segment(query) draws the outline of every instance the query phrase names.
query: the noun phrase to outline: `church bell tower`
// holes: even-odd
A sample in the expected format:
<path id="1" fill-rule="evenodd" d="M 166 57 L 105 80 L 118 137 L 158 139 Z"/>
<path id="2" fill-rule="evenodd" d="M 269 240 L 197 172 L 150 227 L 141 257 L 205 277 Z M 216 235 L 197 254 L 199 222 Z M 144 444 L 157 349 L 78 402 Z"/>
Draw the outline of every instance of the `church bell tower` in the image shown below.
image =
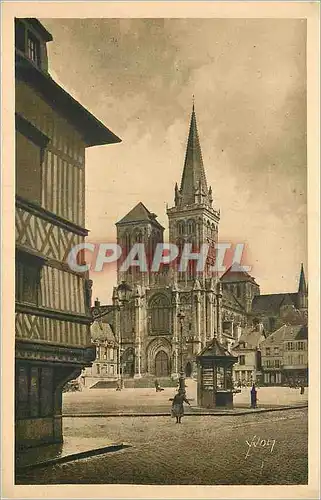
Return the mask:
<path id="1" fill-rule="evenodd" d="M 192 246 L 192 251 L 199 251 L 202 244 L 209 244 L 209 250 L 205 268 L 203 272 L 196 272 L 196 266 L 191 263 L 186 273 L 178 272 L 177 276 L 178 281 L 182 281 L 189 282 L 197 277 L 201 282 L 213 275 L 211 268 L 215 262 L 215 245 L 218 239 L 218 227 L 221 213 L 213 208 L 213 199 L 212 188 L 208 187 L 205 173 L 197 126 L 195 107 L 193 103 L 183 171 L 180 186 L 175 185 L 174 207 L 168 209 L 167 213 L 169 221 L 169 241 L 177 245 L 181 251 L 185 243 L 190 243 Z"/>

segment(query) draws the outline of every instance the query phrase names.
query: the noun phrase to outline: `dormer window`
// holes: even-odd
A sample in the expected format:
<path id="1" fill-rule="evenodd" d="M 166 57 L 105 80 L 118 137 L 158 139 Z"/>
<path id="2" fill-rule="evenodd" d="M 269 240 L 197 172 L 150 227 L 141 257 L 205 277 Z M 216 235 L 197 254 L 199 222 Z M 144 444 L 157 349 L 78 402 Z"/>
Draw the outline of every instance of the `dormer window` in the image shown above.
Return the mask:
<path id="1" fill-rule="evenodd" d="M 47 58 L 47 52 L 46 43 L 52 41 L 52 36 L 37 19 L 31 18 L 22 18 L 20 19 L 15 19 L 15 46 L 17 53 L 19 63 L 21 55 L 25 57 L 40 69 L 46 72 L 48 71 Z"/>
<path id="2" fill-rule="evenodd" d="M 27 38 L 27 54 L 29 58 L 30 59 L 36 64 L 38 65 L 40 61 L 40 45 L 39 40 L 35 37 L 29 32 Z"/>

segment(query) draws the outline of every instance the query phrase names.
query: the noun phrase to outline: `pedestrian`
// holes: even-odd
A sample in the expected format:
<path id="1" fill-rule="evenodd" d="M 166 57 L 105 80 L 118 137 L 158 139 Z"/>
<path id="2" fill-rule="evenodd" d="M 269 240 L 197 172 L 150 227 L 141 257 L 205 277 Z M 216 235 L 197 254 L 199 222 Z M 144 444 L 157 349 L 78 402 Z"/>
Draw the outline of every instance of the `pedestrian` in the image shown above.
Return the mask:
<path id="1" fill-rule="evenodd" d="M 177 394 L 174 397 L 172 403 L 172 410 L 171 408 L 172 417 L 176 417 L 176 423 L 181 423 L 181 419 L 184 414 L 184 408 L 183 404 L 184 402 L 188 404 L 190 407 L 190 404 L 186 397 L 186 395 L 185 391 L 179 390 Z"/>
<path id="2" fill-rule="evenodd" d="M 251 396 L 251 408 L 256 408 L 257 406 L 257 392 L 254 382 L 253 384 L 250 392 Z"/>
<path id="3" fill-rule="evenodd" d="M 301 384 L 300 389 L 300 394 L 303 395 L 305 390 L 303 384 Z"/>

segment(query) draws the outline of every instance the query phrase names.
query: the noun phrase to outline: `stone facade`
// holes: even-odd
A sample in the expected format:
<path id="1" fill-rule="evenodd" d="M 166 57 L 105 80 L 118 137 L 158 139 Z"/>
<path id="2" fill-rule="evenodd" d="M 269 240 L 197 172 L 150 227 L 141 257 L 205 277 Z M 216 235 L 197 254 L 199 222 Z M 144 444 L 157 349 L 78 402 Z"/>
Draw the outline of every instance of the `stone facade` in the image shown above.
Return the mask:
<path id="1" fill-rule="evenodd" d="M 90 387 L 99 381 L 118 379 L 118 343 L 109 323 L 106 323 L 103 319 L 95 321 L 91 326 L 91 342 L 96 351 L 96 356 L 95 360 L 91 366 L 85 368 L 81 374 L 80 381 L 85 387 Z"/>
<path id="2" fill-rule="evenodd" d="M 234 345 L 232 349 L 233 354 L 238 357 L 238 362 L 233 367 L 233 378 L 236 385 L 245 384 L 249 385 L 254 382 L 257 383 L 261 383 L 262 379 L 262 369 L 260 345 L 266 338 L 262 324 L 258 324 L 252 327 L 244 329 L 239 338 Z"/>
<path id="3" fill-rule="evenodd" d="M 263 323 L 270 313 L 270 303 L 260 296 L 260 287 L 248 273 L 230 268 L 219 278 L 211 269 L 215 264 L 215 245 L 218 241 L 220 210 L 214 205 L 212 189 L 207 184 L 197 128 L 195 110 L 193 105 L 184 165 L 180 188 L 176 183 L 174 191 L 174 206 L 167 209 L 169 225 L 169 242 L 177 245 L 181 252 L 184 244 L 189 243 L 191 251 L 200 251 L 202 244 L 208 244 L 209 250 L 204 271 L 198 271 L 192 263 L 183 271 L 175 264 L 162 264 L 158 272 L 140 272 L 136 266 L 122 271 L 122 264 L 129 255 L 135 243 L 144 244 L 149 265 L 158 243 L 163 243 L 164 228 L 158 222 L 155 214 L 150 212 L 141 201 L 124 217 L 116 223 L 117 233 L 117 243 L 122 247 L 122 259 L 118 263 L 118 283 L 113 292 L 113 307 L 103 306 L 99 309 L 111 324 L 122 347 L 122 364 L 125 376 L 139 377 L 146 375 L 161 377 L 170 376 L 177 377 L 182 370 L 187 376 L 196 375 L 195 356 L 215 337 L 231 350 L 242 334 L 258 322 Z M 118 292 L 118 285 L 127 283 L 131 288 L 129 299 L 124 305 Z M 256 373 L 255 360 L 251 359 L 251 374 Z M 301 282 L 302 293 L 307 295 L 307 291 Z M 299 305 L 296 300 L 290 304 L 295 308 Z M 178 317 L 181 312 L 185 315 L 183 320 Z M 299 294 L 283 294 L 297 297 Z"/>
<path id="4" fill-rule="evenodd" d="M 284 325 L 274 332 L 261 343 L 262 365 L 264 376 L 263 382 L 267 385 L 279 385 L 281 384 L 294 385 L 298 383 L 308 384 L 308 327 L 304 325 Z"/>

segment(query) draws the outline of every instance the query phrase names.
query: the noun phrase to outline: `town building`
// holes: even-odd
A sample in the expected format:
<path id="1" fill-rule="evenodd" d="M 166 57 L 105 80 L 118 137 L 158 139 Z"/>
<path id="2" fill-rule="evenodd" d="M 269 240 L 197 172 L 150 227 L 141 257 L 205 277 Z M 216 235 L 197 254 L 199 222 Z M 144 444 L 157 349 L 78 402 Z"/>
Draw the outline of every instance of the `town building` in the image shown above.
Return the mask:
<path id="1" fill-rule="evenodd" d="M 205 268 L 199 272 L 191 261 L 185 272 L 177 266 L 180 258 L 172 265 L 163 263 L 158 272 L 141 272 L 138 267 L 133 266 L 124 271 L 122 265 L 136 242 L 143 244 L 150 263 L 157 244 L 163 242 L 164 227 L 157 221 L 157 216 L 140 201 L 127 215 L 116 223 L 117 243 L 122 247 L 122 259 L 118 259 L 117 284 L 113 291 L 112 305 L 101 305 L 92 309 L 96 316 L 104 316 L 111 325 L 122 347 L 121 366 L 125 376 L 138 378 L 142 376 L 165 377 L 177 377 L 183 371 L 187 377 L 196 376 L 196 356 L 215 337 L 230 351 L 243 333 L 248 336 L 256 324 L 263 324 L 265 333 L 272 331 L 277 321 L 301 321 L 307 314 L 307 289 L 302 266 L 298 293 L 282 294 L 282 300 L 277 299 L 278 295 L 260 295 L 260 287 L 253 277 L 243 270 L 232 266 L 219 278 L 211 269 L 215 264 L 215 246 L 218 241 L 220 210 L 215 204 L 212 189 L 207 182 L 197 126 L 195 108 L 193 104 L 184 164 L 180 187 L 176 183 L 174 190 L 174 206 L 167 209 L 169 228 L 169 242 L 177 245 L 181 252 L 184 244 L 189 243 L 192 251 L 199 251 L 202 244 L 209 244 L 209 250 Z M 258 337 L 247 352 L 244 368 L 237 368 L 238 376 L 257 377 L 259 373 Z M 119 295 L 119 287 L 125 284 L 131 289 L 130 296 L 124 304 Z"/>
<path id="2" fill-rule="evenodd" d="M 279 385 L 283 384 L 290 385 L 294 385 L 299 383 L 308 384 L 308 327 L 305 325 L 283 325 L 261 342 L 260 346 L 261 352 L 262 366 L 264 377 L 263 382 L 267 385 Z"/>
<path id="3" fill-rule="evenodd" d="M 121 142 L 118 138 L 50 77 L 48 70 L 47 43 L 52 41 L 52 36 L 37 19 L 15 19 L 15 59 L 16 187 L 16 240 L 15 367 L 15 437 L 17 446 L 33 446 L 46 443 L 62 441 L 62 388 L 67 381 L 75 378 L 80 374 L 83 367 L 89 365 L 95 358 L 95 348 L 90 343 L 91 305 L 91 284 L 88 274 L 72 272 L 67 263 L 67 257 L 73 246 L 83 242 L 88 233 L 85 227 L 85 151 L 87 147 Z"/>
<path id="4" fill-rule="evenodd" d="M 91 367 L 85 367 L 79 379 L 83 386 L 87 388 L 94 386 L 97 382 L 106 381 L 117 381 L 118 377 L 118 356 L 119 352 L 118 347 L 118 343 L 110 324 L 103 318 L 101 319 L 95 320 L 91 326 L 91 342 L 95 347 L 96 353 L 96 357 Z M 116 387 L 116 383 L 112 385 Z"/>
<path id="5" fill-rule="evenodd" d="M 260 345 L 266 339 L 262 324 L 258 324 L 252 327 L 246 327 L 242 332 L 239 338 L 233 346 L 232 349 L 234 356 L 238 356 L 238 362 L 233 367 L 233 381 L 238 385 L 248 385 L 252 383 L 262 383 L 262 369 Z"/>

